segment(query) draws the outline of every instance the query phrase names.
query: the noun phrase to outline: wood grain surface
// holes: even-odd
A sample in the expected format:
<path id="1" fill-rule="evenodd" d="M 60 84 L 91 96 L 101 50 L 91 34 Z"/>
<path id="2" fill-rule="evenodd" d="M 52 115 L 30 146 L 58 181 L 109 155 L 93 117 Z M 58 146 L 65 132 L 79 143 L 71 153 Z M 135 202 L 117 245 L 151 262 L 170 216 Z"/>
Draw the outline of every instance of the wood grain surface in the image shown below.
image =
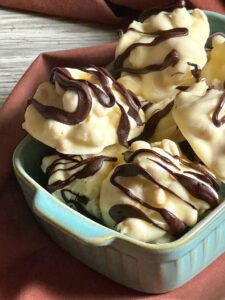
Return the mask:
<path id="1" fill-rule="evenodd" d="M 18 80 L 30 64 L 36 57 L 40 53 L 46 51 L 51 51 L 75 48 L 95 45 L 110 42 L 116 40 L 116 34 L 115 30 L 110 29 L 94 25 L 68 21 L 57 18 L 52 18 L 35 14 L 20 12 L 12 10 L 8 10 L 0 8 L 0 107 Z"/>

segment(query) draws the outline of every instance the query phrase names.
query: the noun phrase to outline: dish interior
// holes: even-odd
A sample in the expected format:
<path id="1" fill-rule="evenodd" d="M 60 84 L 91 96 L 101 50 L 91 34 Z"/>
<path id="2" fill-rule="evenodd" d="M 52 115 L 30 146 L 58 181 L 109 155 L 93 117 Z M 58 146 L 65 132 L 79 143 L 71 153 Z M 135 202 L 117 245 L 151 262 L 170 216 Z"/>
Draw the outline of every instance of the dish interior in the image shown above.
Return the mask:
<path id="1" fill-rule="evenodd" d="M 41 162 L 43 157 L 47 155 L 51 155 L 55 151 L 49 147 L 42 144 L 42 143 L 30 138 L 28 143 L 25 143 L 26 147 L 23 147 L 19 157 L 15 158 L 20 160 L 20 164 L 27 175 L 35 181 L 44 188 L 46 188 L 47 178 L 41 169 Z M 205 11 L 209 19 L 211 29 L 211 33 L 218 31 L 223 31 L 225 34 L 225 16 L 213 12 Z M 174 242 L 169 243 L 171 246 L 177 244 L 178 240 L 184 240 L 186 236 L 189 237 L 196 234 L 197 231 L 200 230 L 205 221 L 209 222 L 213 221 L 213 215 L 217 214 L 217 212 L 221 213 L 221 211 L 225 205 L 224 202 L 217 207 L 214 211 L 210 213 L 194 227 L 186 234 L 183 237 Z M 221 198 L 225 199 L 225 189 L 223 184 L 221 191 Z M 113 73 L 112 63 L 109 67 L 110 72 Z M 134 240 L 131 238 L 125 237 L 125 239 Z M 136 241 L 136 243 L 145 244 L 141 242 Z M 118 235 L 118 233 L 115 234 Z"/>

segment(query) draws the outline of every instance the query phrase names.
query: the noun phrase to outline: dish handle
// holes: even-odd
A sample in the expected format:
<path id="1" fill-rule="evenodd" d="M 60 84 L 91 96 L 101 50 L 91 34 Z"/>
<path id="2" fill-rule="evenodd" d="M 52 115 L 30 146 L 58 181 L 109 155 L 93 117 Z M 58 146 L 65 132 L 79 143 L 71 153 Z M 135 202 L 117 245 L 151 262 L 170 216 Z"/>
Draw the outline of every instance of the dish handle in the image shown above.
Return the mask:
<path id="1" fill-rule="evenodd" d="M 35 195 L 32 207 L 33 210 L 38 217 L 62 231 L 63 231 L 79 240 L 84 243 L 95 246 L 106 246 L 112 243 L 116 236 L 116 231 L 115 233 L 110 229 L 91 220 L 77 212 L 73 210 L 60 201 L 49 196 L 46 191 L 38 190 Z"/>

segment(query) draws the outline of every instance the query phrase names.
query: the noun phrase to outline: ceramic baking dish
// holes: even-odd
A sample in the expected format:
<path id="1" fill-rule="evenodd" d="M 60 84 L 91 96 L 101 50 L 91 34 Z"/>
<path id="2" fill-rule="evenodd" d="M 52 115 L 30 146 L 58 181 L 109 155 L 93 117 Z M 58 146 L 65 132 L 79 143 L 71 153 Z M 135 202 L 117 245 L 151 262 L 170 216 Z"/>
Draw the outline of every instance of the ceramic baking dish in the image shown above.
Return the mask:
<path id="1" fill-rule="evenodd" d="M 50 154 L 52 150 L 32 138 L 28 135 L 17 147 L 14 153 L 13 161 L 15 173 L 23 191 L 27 202 L 34 214 L 54 240 L 78 259 L 92 268 L 117 282 L 134 289 L 149 293 L 163 293 L 175 289 L 191 279 L 225 251 L 225 241 L 224 237 L 225 227 L 225 201 L 211 212 L 192 229 L 182 237 L 174 242 L 158 245 L 143 243 L 128 237 L 97 223 L 75 211 L 55 198 L 44 189 L 46 179 L 40 170 L 41 160 L 44 155 Z M 212 31 L 225 31 L 225 16 L 210 12 L 206 12 L 209 18 Z M 225 187 L 222 191 L 225 199 Z"/>

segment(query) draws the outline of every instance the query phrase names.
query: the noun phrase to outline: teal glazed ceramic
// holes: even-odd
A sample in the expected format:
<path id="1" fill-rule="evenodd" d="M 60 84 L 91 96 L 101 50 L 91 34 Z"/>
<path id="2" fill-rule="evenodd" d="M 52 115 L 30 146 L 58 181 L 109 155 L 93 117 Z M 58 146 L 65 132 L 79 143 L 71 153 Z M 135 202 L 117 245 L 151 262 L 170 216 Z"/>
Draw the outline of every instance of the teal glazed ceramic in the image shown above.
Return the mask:
<path id="1" fill-rule="evenodd" d="M 113 280 L 133 289 L 148 293 L 164 293 L 179 287 L 194 277 L 225 251 L 225 241 L 224 237 L 225 227 L 225 201 L 211 212 L 192 229 L 182 237 L 174 242 L 157 245 L 140 242 L 119 233 L 93 221 L 73 210 L 48 193 L 43 187 L 46 180 L 40 169 L 42 156 L 49 154 L 52 150 L 32 138 L 28 135 L 17 147 L 14 153 L 13 161 L 15 173 L 23 191 L 27 202 L 34 214 L 54 240 L 61 246 L 82 262 Z M 225 16 L 207 11 L 212 32 L 219 31 L 225 32 Z M 225 198 L 225 188 L 223 192 Z"/>

